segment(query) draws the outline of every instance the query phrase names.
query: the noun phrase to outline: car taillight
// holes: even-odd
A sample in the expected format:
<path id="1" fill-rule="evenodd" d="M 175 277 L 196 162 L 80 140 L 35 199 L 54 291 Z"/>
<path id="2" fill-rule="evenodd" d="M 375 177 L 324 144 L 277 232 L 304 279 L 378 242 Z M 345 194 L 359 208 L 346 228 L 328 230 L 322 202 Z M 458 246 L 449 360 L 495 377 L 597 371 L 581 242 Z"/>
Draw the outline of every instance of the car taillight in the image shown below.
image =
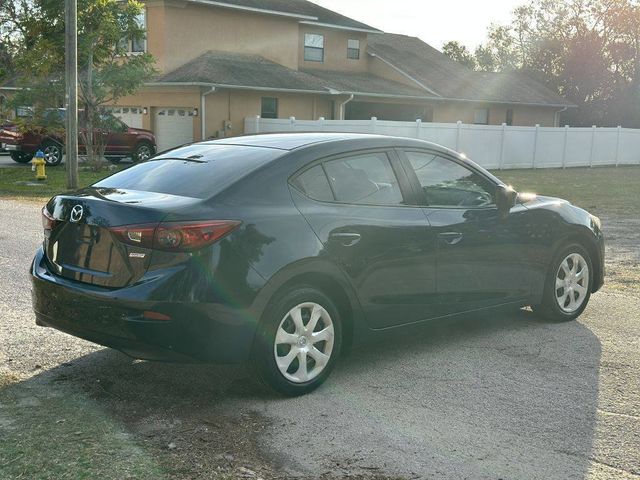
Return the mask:
<path id="1" fill-rule="evenodd" d="M 42 215 L 41 217 L 44 230 L 46 230 L 50 231 L 54 229 L 57 224 L 57 220 L 50 214 L 46 206 L 42 208 Z"/>
<path id="2" fill-rule="evenodd" d="M 122 242 L 131 245 L 168 251 L 193 251 L 212 244 L 227 235 L 242 223 L 238 221 L 221 220 L 219 221 L 175 222 L 168 222 L 157 225 L 136 225 L 117 227 L 110 229 Z"/>

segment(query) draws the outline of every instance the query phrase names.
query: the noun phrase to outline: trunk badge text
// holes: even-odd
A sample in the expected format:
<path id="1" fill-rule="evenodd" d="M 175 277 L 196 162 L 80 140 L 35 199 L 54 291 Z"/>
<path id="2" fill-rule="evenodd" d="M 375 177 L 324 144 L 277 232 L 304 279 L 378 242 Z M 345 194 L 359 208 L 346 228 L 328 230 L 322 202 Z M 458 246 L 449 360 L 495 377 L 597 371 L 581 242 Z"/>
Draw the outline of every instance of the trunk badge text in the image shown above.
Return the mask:
<path id="1" fill-rule="evenodd" d="M 130 254 L 129 252 L 129 257 L 132 258 L 145 258 L 146 256 L 146 254 L 144 253 L 131 252 Z"/>
<path id="2" fill-rule="evenodd" d="M 71 222 L 75 223 L 79 222 L 82 218 L 84 213 L 83 207 L 80 205 L 76 205 L 72 208 L 71 212 L 70 219 Z"/>

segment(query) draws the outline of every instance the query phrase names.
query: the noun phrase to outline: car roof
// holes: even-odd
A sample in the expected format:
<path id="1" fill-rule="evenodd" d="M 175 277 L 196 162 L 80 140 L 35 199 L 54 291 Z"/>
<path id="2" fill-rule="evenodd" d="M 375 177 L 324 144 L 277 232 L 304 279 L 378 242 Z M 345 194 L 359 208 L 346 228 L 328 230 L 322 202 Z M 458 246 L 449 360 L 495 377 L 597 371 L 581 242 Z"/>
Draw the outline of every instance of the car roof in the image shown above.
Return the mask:
<path id="1" fill-rule="evenodd" d="M 394 137 L 381 135 L 346 133 L 283 133 L 281 134 L 267 134 L 243 136 L 202 142 L 201 144 L 216 145 L 232 145 L 268 148 L 290 151 L 307 147 L 321 143 L 338 142 L 347 144 L 365 141 L 371 142 L 371 147 L 392 146 L 430 146 L 440 149 L 444 148 L 424 141 L 400 137 Z"/>

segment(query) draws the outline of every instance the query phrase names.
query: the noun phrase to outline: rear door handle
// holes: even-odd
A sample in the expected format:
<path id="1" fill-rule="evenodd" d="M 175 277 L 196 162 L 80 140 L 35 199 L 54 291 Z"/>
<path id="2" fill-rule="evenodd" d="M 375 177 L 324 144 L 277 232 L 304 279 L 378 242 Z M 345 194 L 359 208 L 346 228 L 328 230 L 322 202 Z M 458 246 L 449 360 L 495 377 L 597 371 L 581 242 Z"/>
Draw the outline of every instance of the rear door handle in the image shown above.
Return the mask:
<path id="1" fill-rule="evenodd" d="M 334 233 L 330 234 L 330 239 L 339 243 L 344 246 L 349 247 L 356 245 L 361 239 L 361 235 L 357 233 L 337 232 L 339 233 Z"/>
<path id="2" fill-rule="evenodd" d="M 463 234 L 459 232 L 446 232 L 438 234 L 438 238 L 445 242 L 446 244 L 451 245 L 456 245 L 461 242 L 463 238 Z"/>

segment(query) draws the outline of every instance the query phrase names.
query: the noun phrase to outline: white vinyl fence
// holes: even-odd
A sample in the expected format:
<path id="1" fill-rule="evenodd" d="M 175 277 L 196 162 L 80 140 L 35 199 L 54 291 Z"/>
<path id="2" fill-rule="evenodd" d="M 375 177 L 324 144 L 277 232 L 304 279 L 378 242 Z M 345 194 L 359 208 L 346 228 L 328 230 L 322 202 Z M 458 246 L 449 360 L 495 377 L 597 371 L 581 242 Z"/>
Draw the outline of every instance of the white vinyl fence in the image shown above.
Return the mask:
<path id="1" fill-rule="evenodd" d="M 415 122 L 381 121 L 374 118 L 370 120 L 298 120 L 294 118 L 286 119 L 265 119 L 258 117 L 245 118 L 245 133 L 325 132 L 372 133 L 422 139 L 445 146 L 462 153 L 486 168 L 497 169 L 566 167 L 640 164 L 640 130 L 621 128 L 526 127 L 469 125 L 460 123 L 454 124 Z"/>

